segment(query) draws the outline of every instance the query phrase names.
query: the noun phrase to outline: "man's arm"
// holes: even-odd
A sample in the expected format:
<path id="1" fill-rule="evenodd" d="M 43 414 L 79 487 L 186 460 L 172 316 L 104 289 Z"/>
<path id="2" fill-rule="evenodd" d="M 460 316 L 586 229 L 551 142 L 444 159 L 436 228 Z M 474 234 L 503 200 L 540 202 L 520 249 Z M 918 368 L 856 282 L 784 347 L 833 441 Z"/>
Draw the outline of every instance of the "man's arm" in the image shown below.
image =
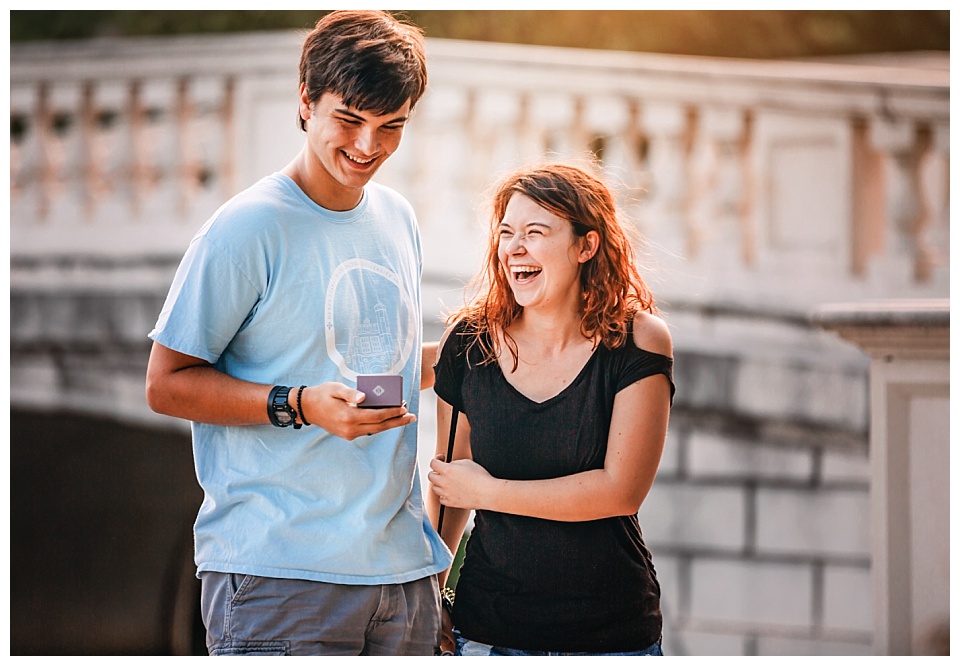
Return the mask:
<path id="1" fill-rule="evenodd" d="M 221 372 L 205 361 L 154 343 L 148 364 L 146 380 L 146 402 L 155 412 L 192 421 L 217 425 L 258 425 L 270 423 L 267 408 L 267 401 L 272 386 L 240 380 Z M 361 436 L 374 434 L 415 421 L 417 416 L 407 413 L 406 408 L 360 409 L 355 405 L 365 398 L 363 393 L 336 381 L 306 388 L 303 392 L 301 403 L 308 422 L 344 439 L 351 440 Z"/>

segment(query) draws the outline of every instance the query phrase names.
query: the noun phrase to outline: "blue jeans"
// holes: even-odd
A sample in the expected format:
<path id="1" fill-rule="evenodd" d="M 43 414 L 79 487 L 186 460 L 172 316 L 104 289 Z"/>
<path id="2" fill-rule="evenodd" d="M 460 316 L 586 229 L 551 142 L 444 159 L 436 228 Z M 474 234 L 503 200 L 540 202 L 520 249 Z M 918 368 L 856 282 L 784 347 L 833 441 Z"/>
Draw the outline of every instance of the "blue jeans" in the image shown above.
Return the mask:
<path id="1" fill-rule="evenodd" d="M 604 653 L 572 652 L 542 651 L 533 651 L 499 647 L 493 646 L 463 638 L 455 630 L 456 644 L 455 656 L 663 656 L 660 640 L 643 650 L 622 652 Z"/>
<path id="2" fill-rule="evenodd" d="M 440 606 L 436 577 L 432 576 L 407 583 L 386 585 L 342 585 L 301 580 L 267 578 L 250 575 L 204 572 L 201 576 L 201 612 L 207 631 L 207 648 L 212 655 L 432 655 L 439 640 Z"/>

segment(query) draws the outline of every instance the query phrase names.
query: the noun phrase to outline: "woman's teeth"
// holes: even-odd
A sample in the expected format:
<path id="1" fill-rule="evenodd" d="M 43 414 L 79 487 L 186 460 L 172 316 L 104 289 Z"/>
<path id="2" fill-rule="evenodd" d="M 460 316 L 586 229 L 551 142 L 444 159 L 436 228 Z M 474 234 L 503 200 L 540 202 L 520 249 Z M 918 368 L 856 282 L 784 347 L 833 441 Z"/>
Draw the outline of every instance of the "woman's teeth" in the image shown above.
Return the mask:
<path id="1" fill-rule="evenodd" d="M 531 278 L 542 271 L 542 268 L 534 266 L 513 266 L 511 270 L 515 278 L 519 281 L 523 281 Z"/>

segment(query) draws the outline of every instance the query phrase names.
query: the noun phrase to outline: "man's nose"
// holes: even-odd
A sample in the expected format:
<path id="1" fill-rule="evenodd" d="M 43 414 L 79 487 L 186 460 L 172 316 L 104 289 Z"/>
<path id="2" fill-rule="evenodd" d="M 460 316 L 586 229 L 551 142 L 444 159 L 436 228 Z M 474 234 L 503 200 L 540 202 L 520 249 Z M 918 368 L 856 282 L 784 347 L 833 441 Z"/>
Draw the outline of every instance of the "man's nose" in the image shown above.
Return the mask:
<path id="1" fill-rule="evenodd" d="M 376 150 L 377 140 L 376 129 L 369 127 L 362 127 L 358 132 L 355 141 L 355 145 L 357 150 L 368 156 L 373 154 Z"/>

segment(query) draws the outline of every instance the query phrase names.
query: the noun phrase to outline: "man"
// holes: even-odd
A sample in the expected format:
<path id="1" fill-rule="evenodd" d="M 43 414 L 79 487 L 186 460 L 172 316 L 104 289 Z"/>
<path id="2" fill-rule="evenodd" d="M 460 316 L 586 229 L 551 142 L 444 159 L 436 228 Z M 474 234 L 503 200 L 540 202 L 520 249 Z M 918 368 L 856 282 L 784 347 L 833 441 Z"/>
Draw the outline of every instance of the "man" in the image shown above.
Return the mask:
<path id="1" fill-rule="evenodd" d="M 401 196 L 370 179 L 399 145 L 405 124 L 427 85 L 422 32 L 380 11 L 339 11 L 323 17 L 305 41 L 301 55 L 299 117 L 306 136 L 302 151 L 280 172 L 268 176 L 224 204 L 201 229 L 186 252 L 151 337 L 154 343 L 147 371 L 147 401 L 156 412 L 191 420 L 196 471 L 205 496 L 195 525 L 196 561 L 202 584 L 201 604 L 210 654 L 432 654 L 439 632 L 439 599 L 435 574 L 447 568 L 452 558 L 425 517 L 416 465 L 416 414 L 421 385 L 431 386 L 435 346 L 421 347 L 420 295 L 421 253 L 414 212 Z M 361 408 L 368 397 L 355 388 L 358 375 L 402 374 L 405 407 Z"/>

